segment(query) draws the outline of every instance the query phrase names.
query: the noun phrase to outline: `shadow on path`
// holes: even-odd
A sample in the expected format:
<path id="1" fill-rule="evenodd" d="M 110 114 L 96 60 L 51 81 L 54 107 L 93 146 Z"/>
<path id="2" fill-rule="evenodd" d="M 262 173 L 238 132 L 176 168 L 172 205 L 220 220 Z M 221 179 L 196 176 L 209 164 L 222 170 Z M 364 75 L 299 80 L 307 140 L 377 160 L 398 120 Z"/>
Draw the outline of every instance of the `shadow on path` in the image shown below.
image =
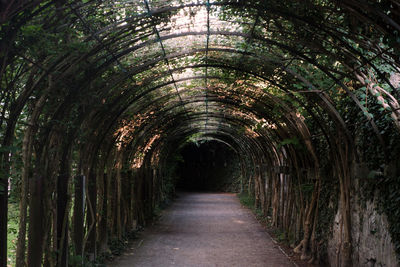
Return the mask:
<path id="1" fill-rule="evenodd" d="M 114 261 L 109 266 L 118 267 L 138 266 L 143 267 L 147 266 L 158 267 L 177 266 L 181 267 L 198 266 L 246 266 L 250 267 L 257 266 L 284 267 L 295 266 L 279 249 L 259 223 L 255 219 L 249 210 L 242 208 L 235 194 L 195 193 L 182 193 L 172 205 L 164 213 L 158 223 L 142 232 L 139 238 L 124 255 Z"/>

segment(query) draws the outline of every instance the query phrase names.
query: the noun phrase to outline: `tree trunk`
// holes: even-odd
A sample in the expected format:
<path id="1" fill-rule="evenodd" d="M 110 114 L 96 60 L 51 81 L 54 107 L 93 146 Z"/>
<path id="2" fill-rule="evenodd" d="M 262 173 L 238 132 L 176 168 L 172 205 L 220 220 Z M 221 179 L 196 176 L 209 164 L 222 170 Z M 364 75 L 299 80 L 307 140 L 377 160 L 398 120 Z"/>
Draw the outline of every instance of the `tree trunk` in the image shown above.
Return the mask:
<path id="1" fill-rule="evenodd" d="M 313 224 L 314 220 L 315 212 L 317 205 L 319 194 L 318 190 L 319 186 L 319 178 L 317 172 L 317 168 L 315 173 L 316 177 L 316 181 L 314 184 L 314 188 L 311 201 L 309 205 L 305 220 L 304 227 L 304 234 L 303 239 L 299 244 L 294 250 L 295 253 L 301 253 L 301 259 L 304 260 L 308 260 L 310 259 L 312 255 L 310 255 L 310 241 L 313 230 Z"/>
<path id="2" fill-rule="evenodd" d="M 103 175 L 102 177 L 102 181 L 98 181 L 103 183 L 102 186 L 102 196 L 99 202 L 100 205 L 100 201 L 102 202 L 101 207 L 102 205 L 101 211 L 99 207 L 100 216 L 99 220 L 98 243 L 99 251 L 100 253 L 109 251 L 108 250 L 108 236 L 107 223 L 108 213 L 107 204 L 108 198 L 107 200 L 108 192 L 108 182 L 107 175 Z M 104 171 L 104 169 L 100 171 Z"/>
<path id="3" fill-rule="evenodd" d="M 44 203 L 43 199 L 44 193 L 44 188 L 43 179 L 39 175 L 35 175 L 30 186 L 31 192 L 30 206 L 29 213 L 30 213 L 29 220 L 29 228 L 28 251 L 28 267 L 38 267 L 42 266 L 43 245 L 44 227 L 44 209 L 43 211 Z"/>
<path id="4" fill-rule="evenodd" d="M 134 229 L 137 227 L 137 214 L 136 209 L 137 204 L 135 198 L 136 200 L 135 187 L 136 173 L 136 169 L 134 169 L 131 171 L 130 188 L 130 213 L 131 221 L 130 226 L 133 230 Z"/>
<path id="5" fill-rule="evenodd" d="M 88 237 L 86 247 L 87 251 L 89 254 L 89 260 L 95 260 L 97 256 L 96 235 L 96 226 L 97 220 L 96 216 L 97 212 L 97 185 L 95 168 L 96 164 L 93 164 L 90 168 L 89 176 L 88 181 L 88 206 L 86 220 L 87 218 L 88 232 L 87 230 Z"/>
<path id="6" fill-rule="evenodd" d="M 273 184 L 272 186 L 273 190 L 272 201 L 272 225 L 277 227 L 278 223 L 279 203 L 279 190 L 280 192 L 279 174 L 275 173 L 272 175 L 274 176 L 273 180 Z"/>
<path id="7" fill-rule="evenodd" d="M 1 169 L 3 172 L 0 179 L 0 267 L 7 267 L 7 233 L 8 211 L 8 175 L 9 167 L 7 167 L 8 163 L 7 163 L 9 159 L 7 155 L 5 155 L 7 152 L 2 153 L 1 165 Z"/>
<path id="8" fill-rule="evenodd" d="M 4 151 L 0 153 L 0 169 L 2 172 L 0 175 L 0 266 L 7 267 L 7 234 L 8 212 L 8 179 L 10 171 L 10 160 L 9 156 L 11 152 L 10 151 L 10 147 L 12 143 L 14 131 L 16 123 L 17 118 L 16 114 L 11 114 L 9 120 L 9 125 L 7 125 L 7 129 L 4 137 L 2 147 Z"/>
<path id="9" fill-rule="evenodd" d="M 83 256 L 83 250 L 84 228 L 84 224 L 85 190 L 85 176 L 81 175 L 77 175 L 75 178 L 75 194 L 74 198 L 75 200 L 74 204 L 73 227 L 73 237 L 74 241 L 75 255 Z"/>
<path id="10" fill-rule="evenodd" d="M 352 248 L 351 241 L 351 225 L 350 202 L 350 191 L 351 183 L 350 179 L 349 170 L 348 163 L 349 165 L 347 146 L 346 146 L 344 151 L 339 148 L 339 164 L 341 171 L 339 172 L 340 190 L 341 212 L 342 213 L 344 242 L 342 242 L 341 251 L 342 251 L 341 266 L 344 267 L 348 267 L 352 266 L 351 252 Z"/>
<path id="11" fill-rule="evenodd" d="M 122 235 L 122 230 L 121 211 L 122 211 L 121 206 L 122 199 L 121 198 L 121 182 L 122 176 L 121 178 L 122 158 L 122 151 L 118 150 L 117 154 L 116 163 L 116 212 L 116 223 L 117 235 L 118 239 L 121 239 Z"/>
<path id="12" fill-rule="evenodd" d="M 23 166 L 21 180 L 21 198 L 19 207 L 20 215 L 20 222 L 19 226 L 17 246 L 16 255 L 16 267 L 21 267 L 25 266 L 26 234 L 27 207 L 28 203 L 29 181 L 28 179 L 30 174 L 31 164 L 32 150 L 32 146 L 33 136 L 37 130 L 37 121 L 45 103 L 46 97 L 49 90 L 51 86 L 49 86 L 46 91 L 39 99 L 36 103 L 30 119 L 28 123 L 29 125 L 26 130 L 24 134 L 23 144 L 22 151 L 22 156 Z"/>
<path id="13" fill-rule="evenodd" d="M 56 214 L 57 230 L 56 242 L 57 246 L 57 267 L 67 267 L 68 245 L 68 212 L 67 208 L 68 200 L 68 187 L 70 172 L 70 148 L 67 146 L 62 157 L 61 163 L 60 174 L 58 177 L 57 190 L 57 210 Z"/>
<path id="14" fill-rule="evenodd" d="M 0 169 L 2 172 L 0 175 L 0 267 L 7 266 L 7 234 L 8 212 L 8 180 L 10 168 L 9 156 L 10 152 L 8 148 L 12 145 L 15 128 L 18 118 L 25 104 L 36 85 L 40 81 L 48 74 L 42 75 L 37 79 L 35 84 L 33 84 L 33 78 L 36 74 L 36 72 L 32 71 L 26 83 L 25 89 L 19 94 L 18 98 L 14 101 L 10 107 L 10 109 L 7 127 L 3 137 L 2 148 L 6 148 L 0 155 Z M 3 75 L 6 65 L 6 57 L 5 55 L 0 75 Z M 49 74 L 49 87 L 52 87 L 51 77 Z"/>
<path id="15" fill-rule="evenodd" d="M 31 142 L 32 144 L 32 135 L 29 127 L 25 132 L 23 141 L 22 154 L 23 166 L 21 180 L 21 194 L 19 206 L 20 216 L 18 236 L 17 244 L 16 257 L 16 267 L 25 267 L 26 234 L 27 207 L 28 199 L 29 183 L 28 176 L 29 178 L 30 165 L 32 149 Z"/>

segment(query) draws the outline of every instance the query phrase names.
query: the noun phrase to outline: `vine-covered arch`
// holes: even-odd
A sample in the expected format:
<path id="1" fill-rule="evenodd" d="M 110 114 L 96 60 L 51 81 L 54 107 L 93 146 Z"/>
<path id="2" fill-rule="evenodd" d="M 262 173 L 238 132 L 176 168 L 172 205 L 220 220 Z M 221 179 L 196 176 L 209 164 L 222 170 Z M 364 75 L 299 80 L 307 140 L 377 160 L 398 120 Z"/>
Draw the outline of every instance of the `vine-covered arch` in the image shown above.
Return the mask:
<path id="1" fill-rule="evenodd" d="M 400 108 L 399 104 L 400 70 L 399 60 L 400 6 L 395 0 L 369 1 L 354 0 L 336 1 L 322 0 L 306 1 L 176 0 L 172 1 L 68 0 L 46 1 L 1 1 L 0 6 L 0 133 L 1 143 L 0 218 L 0 266 L 6 265 L 8 184 L 17 188 L 21 219 L 16 256 L 17 266 L 23 266 L 25 261 L 31 266 L 65 266 L 69 244 L 73 244 L 73 254 L 93 258 L 105 250 L 109 238 L 120 238 L 139 224 L 144 224 L 156 205 L 173 192 L 167 190 L 177 151 L 187 143 L 214 140 L 225 144 L 240 156 L 241 188 L 255 197 L 255 206 L 271 219 L 271 224 L 285 231 L 304 260 L 333 262 L 328 249 L 330 230 L 321 228 L 323 224 L 332 225 L 335 215 L 340 218 L 340 241 L 336 243 L 340 265 L 350 266 L 362 252 L 354 246 L 351 211 L 359 208 L 353 201 L 376 195 L 381 209 L 386 215 L 394 249 L 400 252 L 399 214 L 392 211 L 399 202 L 399 169 L 395 162 L 399 152 Z M 73 176 L 81 182 L 84 175 L 88 204 L 85 217 L 78 217 L 79 210 L 74 210 L 74 220 L 70 222 L 71 205 L 77 205 L 68 195 L 83 189 L 78 182 L 73 186 Z M 74 226 L 72 239 L 68 234 L 70 223 Z M 28 230 L 28 249 L 24 242 Z M 285 194 L 278 188 L 286 188 Z"/>

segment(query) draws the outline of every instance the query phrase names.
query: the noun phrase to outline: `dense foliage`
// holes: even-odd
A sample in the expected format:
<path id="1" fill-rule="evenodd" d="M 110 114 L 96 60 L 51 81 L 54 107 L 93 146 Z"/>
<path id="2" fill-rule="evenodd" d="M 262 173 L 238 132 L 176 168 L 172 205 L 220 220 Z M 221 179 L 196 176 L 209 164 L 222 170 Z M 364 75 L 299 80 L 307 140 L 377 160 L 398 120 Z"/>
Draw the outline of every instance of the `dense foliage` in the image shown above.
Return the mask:
<path id="1" fill-rule="evenodd" d="M 42 1 L 1 1 L 0 8 L 0 171 L 0 267 L 6 264 L 7 211 L 9 202 L 19 206 L 20 220 L 16 256 L 17 266 L 65 266 L 68 258 L 94 260 L 109 249 L 112 240 L 117 243 L 152 217 L 155 209 L 174 194 L 176 182 L 174 175 L 180 150 L 189 142 L 211 140 L 227 145 L 239 156 L 240 188 L 253 200 L 257 211 L 269 217 L 271 224 L 285 232 L 303 259 L 317 262 L 327 255 L 327 243 L 334 232 L 331 228 L 335 215 L 340 217 L 341 240 L 338 250 L 340 266 L 351 266 L 355 248 L 352 244 L 351 215 L 356 194 L 365 201 L 378 198 L 380 212 L 388 218 L 390 233 L 399 255 L 400 251 L 400 214 L 396 208 L 400 200 L 399 182 L 400 172 L 396 159 L 400 152 L 400 91 L 400 66 L 398 58 L 400 49 L 399 4 L 395 1 L 322 0 L 302 1 L 224 1 L 156 0 L 150 1 L 88 0 Z M 362 165 L 367 166 L 362 174 L 353 171 Z"/>

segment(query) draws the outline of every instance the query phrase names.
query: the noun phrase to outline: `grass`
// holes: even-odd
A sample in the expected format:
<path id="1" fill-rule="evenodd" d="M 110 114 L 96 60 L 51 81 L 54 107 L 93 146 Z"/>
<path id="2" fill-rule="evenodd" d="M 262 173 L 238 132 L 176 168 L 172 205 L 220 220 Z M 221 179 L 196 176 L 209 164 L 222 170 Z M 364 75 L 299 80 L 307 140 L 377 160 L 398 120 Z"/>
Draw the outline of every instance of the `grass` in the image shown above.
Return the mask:
<path id="1" fill-rule="evenodd" d="M 7 227 L 8 227 L 7 249 L 7 253 L 8 257 L 7 264 L 8 267 L 15 266 L 16 248 L 17 239 L 19 224 L 19 208 L 17 203 L 9 203 L 8 208 L 8 223 Z"/>
<path id="2" fill-rule="evenodd" d="M 256 217 L 259 222 L 266 223 L 268 219 L 268 218 L 263 212 L 261 209 L 262 208 L 256 208 L 255 205 L 255 201 L 254 197 L 250 195 L 246 192 L 243 192 L 236 195 L 240 198 L 239 199 L 241 204 L 246 207 L 252 210 Z"/>
<path id="3" fill-rule="evenodd" d="M 289 246 L 294 243 L 294 237 L 292 236 L 286 231 L 279 229 L 274 229 L 271 234 L 275 239 L 278 242 L 287 246 Z"/>
<path id="4" fill-rule="evenodd" d="M 241 204 L 253 210 L 254 208 L 255 199 L 246 192 L 242 192 L 237 195 L 239 198 Z"/>
<path id="5" fill-rule="evenodd" d="M 277 229 L 271 225 L 270 217 L 265 215 L 261 209 L 262 208 L 256 208 L 255 205 L 255 201 L 254 197 L 253 197 L 246 192 L 241 192 L 243 193 L 238 194 L 239 199 L 241 204 L 246 207 L 250 209 L 254 214 L 257 220 L 261 223 L 266 227 L 267 227 L 269 233 L 278 243 L 290 246 L 289 245 L 294 242 L 294 237 L 290 236 L 287 232 L 280 229 Z"/>

